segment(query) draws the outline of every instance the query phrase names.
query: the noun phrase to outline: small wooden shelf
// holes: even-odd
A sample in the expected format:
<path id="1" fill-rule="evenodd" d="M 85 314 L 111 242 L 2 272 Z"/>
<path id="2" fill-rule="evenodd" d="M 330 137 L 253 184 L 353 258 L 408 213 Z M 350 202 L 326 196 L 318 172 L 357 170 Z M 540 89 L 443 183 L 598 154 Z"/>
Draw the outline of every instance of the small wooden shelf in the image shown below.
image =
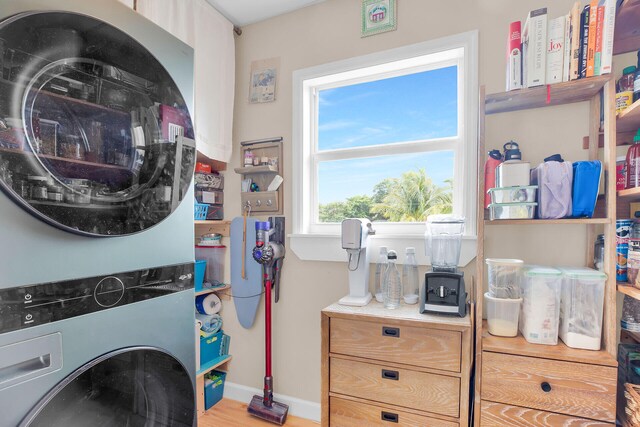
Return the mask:
<path id="1" fill-rule="evenodd" d="M 628 283 L 624 282 L 618 282 L 617 284 L 617 288 L 618 292 L 619 292 L 632 297 L 636 299 L 640 300 L 640 289 L 636 288 Z"/>
<path id="2" fill-rule="evenodd" d="M 614 44 L 613 55 L 629 52 L 633 52 L 640 49 L 640 30 L 637 23 L 640 22 L 640 0 L 624 0 L 618 8 L 614 33 Z"/>
<path id="3" fill-rule="evenodd" d="M 199 370 L 197 371 L 196 376 L 197 378 L 203 376 L 212 370 L 226 363 L 232 359 L 232 355 L 223 355 L 201 366 Z"/>
<path id="4" fill-rule="evenodd" d="M 196 228 L 204 229 L 208 232 L 213 233 L 218 233 L 227 238 L 230 234 L 230 221 L 220 220 L 195 220 L 194 224 Z M 203 234 L 202 232 L 199 234 Z"/>
<path id="5" fill-rule="evenodd" d="M 520 220 L 516 219 L 494 220 L 485 220 L 484 224 L 490 226 L 495 225 L 547 225 L 554 224 L 559 225 L 582 224 L 607 224 L 611 223 L 611 220 L 607 218 L 569 218 L 567 219 L 522 219 Z"/>
<path id="6" fill-rule="evenodd" d="M 559 339 L 557 345 L 553 346 L 547 345 L 533 344 L 526 341 L 522 335 L 511 338 L 494 336 L 489 334 L 486 319 L 483 323 L 482 346 L 482 351 L 485 351 L 524 356 L 555 360 L 599 365 L 617 367 L 617 360 L 609 354 L 606 350 L 593 351 L 589 350 L 575 349 L 568 347 Z"/>
<path id="7" fill-rule="evenodd" d="M 231 288 L 231 286 L 227 284 L 223 286 L 212 288 L 203 289 L 202 291 L 195 292 L 195 296 L 196 296 L 217 292 L 227 290 Z"/>
<path id="8" fill-rule="evenodd" d="M 632 188 L 618 191 L 617 194 L 618 199 L 623 199 L 627 201 L 640 200 L 640 187 L 634 187 L 636 188 Z"/>
<path id="9" fill-rule="evenodd" d="M 239 174 L 247 175 L 250 174 L 271 173 L 275 174 L 278 173 L 278 168 L 274 166 L 265 165 L 263 166 L 244 167 L 238 168 L 234 168 L 234 171 Z"/>
<path id="10" fill-rule="evenodd" d="M 486 114 L 492 114 L 566 104 L 590 100 L 595 95 L 601 90 L 605 83 L 612 78 L 608 75 L 592 77 L 551 85 L 547 85 L 538 87 L 491 94 L 486 96 L 485 107 Z M 547 102 L 547 90 L 549 90 L 549 102 Z"/>
<path id="11" fill-rule="evenodd" d="M 625 132 L 631 132 L 635 133 L 640 127 L 640 100 L 637 100 L 630 106 L 625 109 L 617 115 L 616 124 L 616 132 L 620 133 Z"/>

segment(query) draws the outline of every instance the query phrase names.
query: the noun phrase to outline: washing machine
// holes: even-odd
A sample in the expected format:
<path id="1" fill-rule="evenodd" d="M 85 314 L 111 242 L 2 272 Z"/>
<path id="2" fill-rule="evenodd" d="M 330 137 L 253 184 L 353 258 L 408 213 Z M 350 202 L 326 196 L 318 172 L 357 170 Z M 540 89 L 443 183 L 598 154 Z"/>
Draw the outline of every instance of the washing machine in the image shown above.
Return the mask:
<path id="1" fill-rule="evenodd" d="M 193 426 L 195 414 L 195 351 L 193 297 L 193 192 L 191 184 L 196 155 L 191 113 L 193 105 L 193 49 L 116 0 L 1 0 L 0 15 L 0 426 L 118 426 Z"/>

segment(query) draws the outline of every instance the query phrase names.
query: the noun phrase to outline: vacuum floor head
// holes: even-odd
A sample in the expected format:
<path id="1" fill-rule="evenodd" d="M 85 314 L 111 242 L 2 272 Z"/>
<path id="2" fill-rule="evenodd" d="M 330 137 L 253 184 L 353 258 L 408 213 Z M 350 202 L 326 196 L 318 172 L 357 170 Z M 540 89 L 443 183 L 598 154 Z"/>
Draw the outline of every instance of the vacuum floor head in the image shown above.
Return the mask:
<path id="1" fill-rule="evenodd" d="M 280 425 L 284 424 L 286 420 L 288 412 L 288 405 L 273 401 L 270 407 L 263 405 L 263 396 L 254 395 L 247 409 L 250 414 L 266 421 Z"/>

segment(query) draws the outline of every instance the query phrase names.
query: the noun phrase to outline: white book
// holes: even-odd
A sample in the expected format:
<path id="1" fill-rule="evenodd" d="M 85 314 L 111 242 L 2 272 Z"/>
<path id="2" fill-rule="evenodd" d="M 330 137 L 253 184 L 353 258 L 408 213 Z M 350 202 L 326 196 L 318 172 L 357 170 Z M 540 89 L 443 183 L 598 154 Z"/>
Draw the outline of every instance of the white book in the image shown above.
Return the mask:
<path id="1" fill-rule="evenodd" d="M 546 62 L 547 22 L 547 8 L 542 8 L 530 12 L 526 21 L 523 32 L 523 82 L 525 82 L 527 87 L 531 87 L 540 86 L 545 84 Z"/>
<path id="2" fill-rule="evenodd" d="M 604 15 L 602 35 L 602 46 L 600 74 L 606 74 L 611 73 L 612 67 L 613 46 L 614 38 L 614 32 L 616 13 L 616 8 L 617 4 L 616 0 L 601 0 L 599 6 L 605 6 Z"/>
<path id="3" fill-rule="evenodd" d="M 564 39 L 563 64 L 563 70 L 562 81 L 566 82 L 570 80 L 570 71 L 571 49 L 571 42 L 570 38 L 571 32 L 571 14 L 567 14 L 564 18 L 565 18 Z"/>
<path id="4" fill-rule="evenodd" d="M 570 39 L 570 64 L 569 68 L 570 80 L 574 80 L 579 78 L 580 43 L 580 36 L 582 29 L 580 24 L 581 6 L 580 2 L 576 1 L 574 4 L 570 14 L 571 18 Z"/>
<path id="5" fill-rule="evenodd" d="M 552 84 L 562 82 L 563 78 L 564 53 L 565 47 L 565 27 L 566 17 L 562 16 L 548 21 L 548 26 L 546 48 L 546 84 Z"/>

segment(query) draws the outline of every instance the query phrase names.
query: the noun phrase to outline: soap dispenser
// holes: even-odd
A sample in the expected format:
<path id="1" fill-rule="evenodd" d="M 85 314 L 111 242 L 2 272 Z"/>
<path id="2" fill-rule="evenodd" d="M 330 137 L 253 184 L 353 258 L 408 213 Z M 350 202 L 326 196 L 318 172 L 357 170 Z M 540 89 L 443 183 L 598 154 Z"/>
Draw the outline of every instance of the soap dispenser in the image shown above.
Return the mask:
<path id="1" fill-rule="evenodd" d="M 503 158 L 504 160 L 496 169 L 496 187 L 501 188 L 519 186 L 530 186 L 530 163 L 522 160 L 522 154 L 517 143 L 513 141 L 510 141 L 503 146 L 504 152 Z"/>

